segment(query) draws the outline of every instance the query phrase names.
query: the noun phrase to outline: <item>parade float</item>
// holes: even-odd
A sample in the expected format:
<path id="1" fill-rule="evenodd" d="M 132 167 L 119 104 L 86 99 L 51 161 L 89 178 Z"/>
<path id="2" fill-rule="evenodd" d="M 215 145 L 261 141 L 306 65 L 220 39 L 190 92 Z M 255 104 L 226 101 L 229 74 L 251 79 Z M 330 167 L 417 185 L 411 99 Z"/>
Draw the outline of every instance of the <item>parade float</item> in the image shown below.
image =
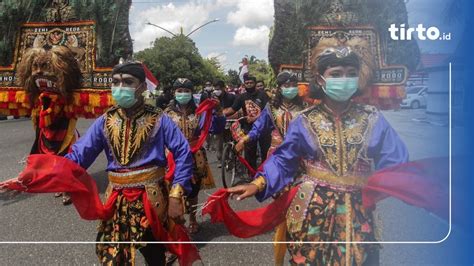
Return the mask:
<path id="1" fill-rule="evenodd" d="M 0 49 L 2 53 L 0 60 L 0 115 L 23 116 L 29 116 L 34 112 L 35 106 L 19 79 L 19 67 L 21 63 L 33 51 L 50 51 L 53 47 L 64 46 L 73 52 L 79 66 L 82 77 L 80 86 L 76 86 L 72 93 L 72 100 L 63 107 L 67 117 L 75 117 L 94 118 L 106 111 L 113 103 L 110 91 L 111 76 L 112 66 L 119 62 L 119 58 L 128 58 L 132 53 L 132 45 L 130 35 L 128 31 L 128 14 L 131 1 L 70 1 L 50 0 L 48 1 L 5 1 L 0 4 L 1 8 L 0 17 L 5 22 L 0 25 L 4 33 L 4 39 L 0 41 Z M 42 68 L 49 68 L 59 80 L 67 78 L 67 70 L 53 67 L 58 63 L 53 55 Z M 31 78 L 32 72 L 25 78 Z M 46 86 L 49 81 L 45 78 Z"/>
<path id="2" fill-rule="evenodd" d="M 311 51 L 318 43 L 321 38 L 335 37 L 340 40 L 341 44 L 349 43 L 354 39 L 361 38 L 369 43 L 369 51 L 375 58 L 373 79 L 366 89 L 364 94 L 357 97 L 355 101 L 373 105 L 383 110 L 390 109 L 398 109 L 401 101 L 405 98 L 405 83 L 410 71 L 415 69 L 419 59 L 419 51 L 416 43 L 411 41 L 401 42 L 394 42 L 389 38 L 388 31 L 389 23 L 407 23 L 407 14 L 404 2 L 399 0 L 383 1 L 372 0 L 370 5 L 363 0 L 341 0 L 331 1 L 319 0 L 290 2 L 283 0 L 275 0 L 275 24 L 269 47 L 269 59 L 274 71 L 290 71 L 296 73 L 300 81 L 300 94 L 308 93 L 317 89 L 312 79 L 311 72 Z"/>

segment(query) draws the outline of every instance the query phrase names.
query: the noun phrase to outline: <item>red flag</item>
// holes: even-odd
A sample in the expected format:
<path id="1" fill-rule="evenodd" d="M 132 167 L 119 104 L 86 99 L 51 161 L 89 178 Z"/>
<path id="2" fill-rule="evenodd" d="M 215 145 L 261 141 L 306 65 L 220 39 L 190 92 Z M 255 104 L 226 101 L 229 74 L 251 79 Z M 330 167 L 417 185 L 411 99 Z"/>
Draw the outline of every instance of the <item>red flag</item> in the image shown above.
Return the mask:
<path id="1" fill-rule="evenodd" d="M 146 80 L 147 88 L 152 93 L 159 84 L 159 81 L 157 80 L 153 74 L 147 67 L 143 62 L 142 65 L 146 76 Z"/>

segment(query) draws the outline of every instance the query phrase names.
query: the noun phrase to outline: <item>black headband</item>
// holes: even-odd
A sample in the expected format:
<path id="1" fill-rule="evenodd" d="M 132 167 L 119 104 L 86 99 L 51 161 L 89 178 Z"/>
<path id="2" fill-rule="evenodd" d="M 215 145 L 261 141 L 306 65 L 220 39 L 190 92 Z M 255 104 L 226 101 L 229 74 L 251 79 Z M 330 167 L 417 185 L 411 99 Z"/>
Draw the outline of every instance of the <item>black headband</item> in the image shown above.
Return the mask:
<path id="1" fill-rule="evenodd" d="M 347 56 L 341 57 L 334 53 L 329 54 L 320 56 L 317 62 L 317 67 L 318 73 L 322 75 L 327 68 L 338 66 L 352 66 L 358 69 L 360 69 L 360 63 L 359 58 L 355 53 L 351 52 Z"/>
<path id="2" fill-rule="evenodd" d="M 287 72 L 289 71 L 285 71 L 278 74 L 276 79 L 278 87 L 286 83 L 295 82 L 297 82 L 298 81 L 297 76 L 293 73 Z"/>
<path id="3" fill-rule="evenodd" d="M 173 88 L 175 89 L 182 88 L 189 89 L 193 91 L 194 90 L 194 86 L 192 82 L 189 79 L 185 78 L 177 78 L 173 84 Z"/>
<path id="4" fill-rule="evenodd" d="M 127 62 L 125 63 L 116 65 L 113 69 L 112 74 L 112 75 L 119 74 L 129 74 L 135 77 L 141 81 L 139 82 L 144 82 L 145 80 L 145 72 L 141 63 L 131 62 Z"/>

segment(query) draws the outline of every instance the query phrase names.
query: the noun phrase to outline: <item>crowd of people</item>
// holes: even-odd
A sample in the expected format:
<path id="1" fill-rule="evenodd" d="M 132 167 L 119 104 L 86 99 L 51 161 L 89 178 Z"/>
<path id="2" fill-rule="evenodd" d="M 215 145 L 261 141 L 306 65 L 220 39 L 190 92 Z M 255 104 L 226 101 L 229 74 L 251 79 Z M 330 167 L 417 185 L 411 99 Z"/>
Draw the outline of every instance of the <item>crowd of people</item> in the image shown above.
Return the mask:
<path id="1" fill-rule="evenodd" d="M 318 86 L 319 101 L 302 100 L 296 76 L 289 72 L 280 72 L 276 77 L 277 88 L 270 90 L 252 75 L 245 76 L 241 89 L 231 89 L 221 80 L 206 81 L 200 94 L 188 77 L 177 77 L 173 85 L 163 88 L 154 106 L 145 104 L 143 93 L 146 89 L 145 74 L 142 63 L 126 62 L 113 67 L 111 92 L 116 105 L 96 120 L 84 135 L 73 139 L 63 148 L 55 152 L 39 152 L 40 156 L 30 158 L 27 168 L 35 169 L 35 158 L 52 165 L 47 176 L 35 175 L 36 179 L 74 179 L 76 174 L 64 173 L 70 168 L 84 176 L 86 170 L 103 150 L 106 154 L 109 185 L 106 194 L 106 210 L 88 208 L 88 217 L 99 217 L 101 221 L 97 238 L 101 243 L 97 245 L 96 253 L 103 265 L 133 265 L 136 251 L 140 251 L 149 265 L 164 265 L 167 251 L 177 255 L 182 265 L 200 259 L 196 248 L 189 244 L 166 245 L 133 243 L 143 241 L 187 240 L 183 230 L 183 213 L 189 213 L 188 234 L 195 234 L 199 228 L 196 217 L 197 200 L 200 189 L 214 186 L 213 175 L 209 165 L 204 142 L 213 134 L 219 159 L 221 157 L 226 119 L 242 117 L 240 127 L 243 136 L 236 144 L 236 151 L 244 153 L 245 160 L 258 172 L 244 183 L 226 190 L 240 200 L 254 196 L 260 201 L 272 197 L 276 198 L 291 187 L 298 187 L 298 192 L 286 212 L 286 220 L 278 228 L 280 241 L 292 241 L 287 247 L 292 265 L 361 265 L 368 262 L 377 264 L 378 245 L 351 244 L 351 241 L 375 241 L 375 226 L 371 210 L 364 209 L 361 202 L 361 190 L 369 175 L 375 170 L 403 163 L 408 161 L 407 149 L 397 134 L 375 107 L 353 103 L 350 99 L 367 87 L 373 71 L 368 64 L 370 54 L 360 53 L 350 46 L 329 38 L 322 39 L 312 53 L 312 73 Z M 16 180 L 0 184 L 3 189 L 19 190 L 33 187 L 36 183 L 19 176 Z M 80 213 L 83 196 L 76 195 L 73 186 L 63 183 L 58 192 L 66 192 Z M 345 242 L 340 244 L 306 244 L 307 241 L 328 241 Z M 53 98 L 55 88 L 38 88 L 46 92 L 43 97 Z M 43 160 L 48 156 L 60 155 L 51 160 Z M 117 241 L 133 241 L 122 245 Z M 60 171 L 54 164 L 62 165 Z"/>

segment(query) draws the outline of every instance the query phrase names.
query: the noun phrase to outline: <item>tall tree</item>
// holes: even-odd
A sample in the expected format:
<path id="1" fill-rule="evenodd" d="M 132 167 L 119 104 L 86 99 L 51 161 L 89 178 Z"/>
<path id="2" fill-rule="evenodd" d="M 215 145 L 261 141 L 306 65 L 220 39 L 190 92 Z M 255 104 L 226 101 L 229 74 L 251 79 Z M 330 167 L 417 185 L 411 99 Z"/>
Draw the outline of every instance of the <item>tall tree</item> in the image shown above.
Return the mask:
<path id="1" fill-rule="evenodd" d="M 266 86 L 274 86 L 275 81 L 275 77 L 274 72 L 270 65 L 263 59 L 259 59 L 252 55 L 250 58 L 248 66 L 249 72 L 249 74 L 256 77 L 257 79 L 265 82 Z"/>
<path id="2" fill-rule="evenodd" d="M 218 78 L 224 79 L 224 75 L 216 63 L 212 60 L 202 58 L 194 42 L 189 38 L 181 34 L 174 37 L 162 37 L 155 40 L 152 47 L 136 53 L 135 58 L 144 62 L 149 68 L 152 73 L 159 79 L 161 84 L 165 85 L 171 85 L 176 78 L 183 77 L 189 78 L 196 85 L 201 85 L 207 80 L 212 80 Z"/>
<path id="3" fill-rule="evenodd" d="M 228 84 L 234 87 L 237 87 L 241 83 L 239 77 L 239 73 L 238 71 L 233 69 L 229 69 L 226 74 L 226 79 L 225 77 L 227 84 Z"/>
<path id="4" fill-rule="evenodd" d="M 28 22 L 61 22 L 83 20 L 92 20 L 96 22 L 97 59 L 97 65 L 103 67 L 112 66 L 117 63 L 121 57 L 126 58 L 130 57 L 132 53 L 132 39 L 131 39 L 128 26 L 129 22 L 129 11 L 132 1 L 130 0 L 68 0 L 59 1 L 45 0 L 5 0 L 0 2 L 0 42 L 0 65 L 9 65 L 12 63 L 16 40 L 21 24 Z M 58 3 L 65 6 L 57 7 Z"/>
<path id="5" fill-rule="evenodd" d="M 269 47 L 269 60 L 271 65 L 274 70 L 278 70 L 279 64 L 301 64 L 303 55 L 306 48 L 307 37 L 305 29 L 309 26 L 323 26 L 372 25 L 380 35 L 381 42 L 384 53 L 383 56 L 387 64 L 400 64 L 405 65 L 412 71 L 416 69 L 419 59 L 419 50 L 415 40 L 409 41 L 399 42 L 391 40 L 388 34 L 389 25 L 393 23 L 398 24 L 408 24 L 408 18 L 407 11 L 404 0 L 274 0 L 275 14 L 275 19 L 274 28 Z M 337 3 L 342 7 L 341 14 L 352 14 L 355 16 L 347 16 L 339 25 L 329 25 L 326 14 L 333 9 Z"/>

